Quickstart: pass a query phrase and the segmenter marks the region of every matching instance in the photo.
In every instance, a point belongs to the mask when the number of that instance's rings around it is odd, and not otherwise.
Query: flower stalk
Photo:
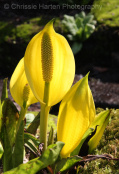
[[[17,129],[17,133],[18,131],[22,120],[24,120],[26,112],[28,108],[29,107],[25,108],[22,107],[20,113],[20,115],[18,120]]]
[[[44,142],[44,147],[43,151],[45,151],[47,148],[47,133],[48,121],[48,117],[50,109],[49,105],[48,107],[49,94],[50,84],[49,82],[45,82],[44,95],[43,103],[44,102],[46,104],[41,104],[40,120],[40,140],[43,144]]]

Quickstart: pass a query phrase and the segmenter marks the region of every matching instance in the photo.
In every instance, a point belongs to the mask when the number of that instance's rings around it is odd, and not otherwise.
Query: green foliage
[[[0,160],[2,156],[4,151],[1,141],[0,144]]]
[[[0,43],[7,42],[13,43],[16,44],[18,38],[19,39],[23,40],[23,42],[29,42],[30,39],[33,34],[39,31],[40,27],[38,25],[39,21],[40,23],[41,18],[39,17],[35,18],[31,18],[30,20],[27,20],[20,24],[20,23],[17,25],[18,24],[11,21],[0,21],[0,36],[1,38]]]
[[[54,129],[56,131],[57,117],[53,115],[49,115],[49,119],[48,121],[50,125],[49,128],[50,132],[49,137],[49,142],[50,146],[43,152],[39,150],[39,140],[34,136],[29,133],[33,133],[35,134],[40,122],[40,117],[39,113],[34,119],[34,116],[30,114],[26,114],[27,124],[27,130],[32,131],[24,134],[24,122],[25,110],[21,110],[20,115],[14,104],[10,100],[7,96],[7,80],[4,80],[4,86],[2,92],[2,104],[0,99],[0,131],[1,129],[0,136],[0,157],[2,157],[3,165],[3,170],[5,174],[15,174],[15,173],[19,174],[23,173],[24,174],[29,174],[27,173],[35,174],[43,169],[51,170],[56,174],[60,172],[61,173],[67,172],[67,174],[70,173],[70,168],[82,160],[82,157],[74,156],[80,154],[83,146],[88,142],[90,138],[94,137],[93,144],[97,145],[99,141],[96,141],[101,139],[100,143],[94,153],[101,154],[105,152],[114,156],[115,157],[119,158],[119,146],[118,148],[119,140],[119,134],[118,130],[119,126],[119,110],[112,110],[111,115],[113,121],[106,129],[102,139],[101,138],[105,128],[109,122],[110,110],[103,111],[100,109],[97,110],[98,115],[91,126],[94,129],[89,129],[84,135],[82,140],[77,148],[72,153],[73,156],[61,160],[60,153],[64,145],[64,142],[56,142],[56,144],[53,144],[54,140]],[[83,169],[80,165],[77,168],[77,173],[89,173],[102,172],[102,167],[104,173],[108,173],[112,172],[114,173],[119,172],[118,168],[119,164],[119,161],[111,161],[109,162],[100,160],[100,162],[94,161],[90,163],[96,165],[92,167],[89,163],[86,163]],[[25,164],[23,164],[23,159],[24,145],[28,148],[39,157],[29,161]],[[20,118],[22,116],[20,127],[18,125]],[[97,126],[100,126],[100,129],[97,129]],[[31,128],[33,125],[33,129]],[[32,118],[29,117],[33,116]]]
[[[2,106],[3,121],[3,125],[1,126],[6,127],[6,129],[9,139],[11,147],[12,147],[15,141],[16,135],[17,124],[19,116],[18,109],[17,111],[16,107],[9,98],[7,98],[3,101]]]
[[[1,98],[0,100],[0,132],[1,134],[2,123],[3,121],[2,122],[3,118],[2,111],[2,107]]]
[[[96,132],[94,136],[92,137],[91,138],[88,143],[89,147],[89,153],[90,153],[96,148],[99,143],[100,139],[101,139],[103,134],[106,127],[109,122],[109,121],[111,110],[107,110],[109,109],[106,110],[101,112],[97,115],[96,116],[94,121],[91,125],[92,128],[96,128]]]
[[[63,26],[64,24],[64,29],[66,29],[67,34],[67,38],[71,41],[73,41],[72,49],[74,54],[76,54],[81,50],[82,46],[82,42],[89,38],[92,33],[93,33],[95,29],[96,21],[94,20],[94,16],[91,14],[86,15],[85,12],[81,12],[80,14],[76,14],[75,17],[66,15],[64,15],[64,19],[62,21]]]
[[[61,173],[69,169],[70,168],[82,159],[83,158],[78,156],[74,156],[72,157],[68,157],[70,158],[63,159],[57,163],[56,162],[54,174],[57,174],[60,170]]]
[[[38,139],[36,137],[29,133],[24,133],[24,140],[25,146],[29,148],[34,154],[38,155],[39,151],[38,152],[38,147],[40,143]]]
[[[49,133],[48,141],[48,145],[53,144],[54,144],[54,130],[52,126],[51,129]]]
[[[7,80],[9,79],[5,78],[3,81],[3,87],[2,91],[1,102],[6,98],[8,98],[8,94],[7,85]]]
[[[119,1],[117,0],[112,0],[114,1],[110,0],[95,0],[93,6],[94,4],[94,7],[98,6],[96,7],[98,8],[92,8],[92,10],[91,10],[94,15],[96,18],[98,22],[103,23],[109,26],[114,27],[119,26]]]
[[[6,174],[22,174],[20,173],[25,174],[37,174],[35,173],[46,167],[55,163],[59,156],[59,154],[61,150],[64,145],[64,143],[60,142],[58,142],[55,144],[50,145],[47,149],[42,155],[41,157],[37,158],[34,159],[25,164],[22,164],[16,168],[13,169],[13,170],[3,173]]]
[[[31,36],[33,32],[33,26],[28,24],[29,23],[23,23],[25,24],[18,25],[16,29],[16,33],[17,35],[16,36],[23,39],[24,41],[28,42],[30,38],[29,39],[30,34]]]
[[[49,114],[48,123],[48,131],[50,131],[52,126],[53,130],[54,128],[54,133],[56,134],[57,129],[56,131],[57,127],[57,116]]]
[[[12,153],[12,149],[9,137],[8,133],[5,126],[4,128],[3,126],[2,132],[4,136],[3,137],[3,142],[2,140],[4,150],[3,157],[3,171],[5,172],[12,169],[13,168]]]
[[[25,114],[26,122],[25,127],[27,130],[28,125],[33,121],[35,117],[34,114],[30,113],[26,113],[28,114]]]
[[[35,135],[39,125],[40,125],[40,113],[38,113],[36,117],[34,119],[28,126],[26,131],[30,133]]]
[[[17,134],[15,141],[15,144],[13,154],[13,167],[11,168],[14,168],[23,163],[23,159],[24,145],[24,121],[22,120],[18,131]]]
[[[7,41],[8,36],[12,35],[13,31],[13,24],[10,23],[6,21],[0,21],[0,39],[1,37],[0,42],[1,43],[5,41]]]

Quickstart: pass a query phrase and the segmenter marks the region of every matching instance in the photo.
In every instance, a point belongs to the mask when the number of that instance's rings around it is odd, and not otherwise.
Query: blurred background
[[[53,0],[47,1],[39,0],[0,0],[0,82],[2,82],[2,79],[6,77],[10,78],[16,66],[19,61],[24,55],[27,45],[32,37],[41,30],[47,22],[53,18],[55,18],[55,22],[54,25],[55,31],[61,34],[66,37],[71,47],[74,54],[76,65],[76,74],[75,78],[74,83],[85,75],[90,71],[89,80],[89,84],[91,88],[94,98],[97,107],[119,108],[119,0],[79,0],[66,0],[65,2],[62,0]]]

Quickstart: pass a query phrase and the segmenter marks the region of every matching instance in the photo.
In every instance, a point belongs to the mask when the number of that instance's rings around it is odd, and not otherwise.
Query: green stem
[[[13,156],[13,166],[14,168],[23,163],[23,159],[24,147],[24,120],[26,112],[28,107],[24,108],[25,107],[21,107],[21,109],[18,122],[17,127],[17,131],[15,143],[14,147]],[[17,156],[19,156],[18,160],[17,157]]]
[[[17,126],[17,130],[18,132],[22,119],[23,121],[27,110],[27,108],[24,109],[22,106],[21,109],[18,122]]]
[[[50,83],[49,82],[45,82],[44,95],[43,102],[46,103],[47,107],[48,105],[49,99],[49,95]]]
[[[48,107],[49,95],[50,83],[46,82],[45,83],[44,93],[44,97],[43,102],[46,104],[41,104],[40,120],[40,142],[44,143],[44,150],[43,148],[44,152],[47,148],[47,133],[48,121],[48,117],[50,109],[49,105]]]

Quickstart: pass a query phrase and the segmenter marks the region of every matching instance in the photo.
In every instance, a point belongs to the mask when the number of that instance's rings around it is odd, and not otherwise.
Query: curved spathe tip
[[[47,29],[49,30],[50,28],[54,30],[53,25],[53,24],[55,20],[55,18],[54,18],[48,22],[45,26],[44,29],[48,30]]]

